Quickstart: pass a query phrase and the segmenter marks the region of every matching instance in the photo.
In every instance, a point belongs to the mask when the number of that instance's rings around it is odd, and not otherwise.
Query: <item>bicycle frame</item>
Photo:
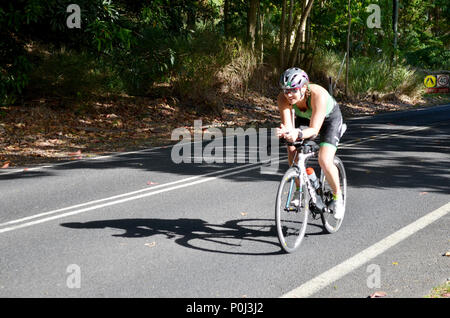
[[[327,210],[327,206],[323,201],[320,195],[318,195],[315,189],[307,175],[306,170],[306,164],[307,160],[313,157],[318,157],[318,151],[312,151],[305,154],[300,151],[297,147],[295,153],[291,167],[293,166],[297,168],[299,172],[300,189],[302,189],[302,182],[306,184],[309,193],[312,201],[315,212],[323,213]],[[289,203],[291,197],[293,186],[293,182],[290,187],[289,198]],[[321,188],[321,184],[319,184],[319,188]]]

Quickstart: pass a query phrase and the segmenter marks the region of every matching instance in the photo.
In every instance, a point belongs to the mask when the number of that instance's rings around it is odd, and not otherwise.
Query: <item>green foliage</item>
[[[16,102],[17,94],[21,94],[28,83],[28,75],[27,75],[31,68],[31,63],[27,58],[24,49],[17,45],[13,38],[6,38],[4,41],[0,42],[0,105]]]
[[[365,97],[375,93],[380,93],[382,94],[391,93],[411,95],[417,95],[423,85],[423,76],[418,74],[408,66],[400,63],[394,66],[389,59],[380,57],[377,61],[370,57],[359,56],[350,58],[349,81],[350,94],[353,96]],[[327,88],[327,79],[330,75],[336,81],[338,81],[337,86],[341,88],[344,86],[345,78],[345,64],[342,70],[339,78],[337,78],[344,54],[337,54],[331,50],[319,50],[314,58],[313,70],[310,75],[317,82]]]
[[[69,13],[65,10],[72,0],[14,0],[0,5],[0,104],[18,102],[28,93],[41,91],[50,94],[86,95],[83,85],[100,89],[137,95],[147,94],[154,82],[174,82],[180,91],[188,92],[205,87],[212,90],[220,79],[240,84],[244,91],[255,65],[254,56],[245,50],[248,1],[240,0],[230,1],[227,40],[224,36],[223,0],[76,0],[81,9],[81,29],[69,29],[65,23]],[[352,27],[350,53],[352,64],[350,72],[354,92],[395,90],[397,85],[403,86],[413,78],[404,64],[427,69],[449,69],[450,60],[448,22],[450,7],[448,1],[400,0],[398,50],[393,52],[392,0],[351,1]],[[348,0],[324,0],[314,2],[307,30],[312,34],[310,46],[306,50],[308,57],[318,53],[321,63],[313,62],[312,74],[336,73],[346,48],[348,16]],[[263,40],[265,62],[276,65],[281,15],[281,1],[260,0],[260,12],[264,13]],[[366,22],[370,13],[366,9],[373,2],[381,7],[381,29],[368,29]],[[398,56],[399,66],[392,70],[389,65],[394,53]],[[301,1],[295,1],[294,15],[301,12]],[[47,54],[33,52],[45,47]],[[309,67],[307,58],[305,67]]]
[[[181,38],[189,33],[185,20],[187,16],[191,24],[200,21],[212,21],[218,17],[219,7],[217,2],[206,2],[173,0],[160,0],[139,2],[124,0],[120,1],[98,0],[80,0],[76,2],[81,7],[81,29],[67,29],[66,20],[69,14],[65,8],[74,1],[66,0],[19,0],[4,7],[0,7],[0,34],[2,38],[0,61],[1,73],[0,100],[10,103],[22,93],[27,84],[32,65],[43,63],[42,67],[49,67],[50,61],[43,61],[41,56],[30,64],[30,54],[24,50],[24,46],[31,40],[38,46],[51,44],[51,54],[57,54],[59,48],[63,47],[74,54],[75,59],[79,58],[81,53],[91,57],[91,62],[95,61],[92,56],[98,55],[96,70],[103,69],[110,77],[109,85],[133,95],[145,94],[154,81],[167,80],[170,71],[174,66],[176,53],[172,46],[176,38]],[[70,61],[66,54],[62,60]],[[55,57],[54,62],[62,57]]]
[[[79,99],[88,96],[90,92],[101,89],[105,81],[103,73],[99,71],[95,57],[86,53],[79,53],[62,49],[50,55],[41,54],[41,60],[39,64],[30,74],[30,83],[28,89],[29,95],[38,94],[42,97],[53,97]]]
[[[421,85],[422,79],[418,78],[413,70],[407,66],[399,64],[395,66],[392,66],[390,61],[385,59],[379,60],[375,62],[370,58],[366,57],[359,57],[351,59],[349,76],[351,80],[349,83],[350,89],[354,95],[365,96],[374,92],[381,93],[386,93],[393,92],[401,94],[402,93],[410,93],[418,89]]]
[[[410,52],[406,52],[404,55],[409,64],[417,66],[426,69],[431,69],[450,70],[450,50],[446,50],[441,47],[443,46],[427,46],[427,47]]]
[[[240,39],[225,39],[210,30],[204,29],[196,32],[189,36],[183,41],[177,40],[177,61],[174,67],[171,80],[174,85],[174,93],[198,111],[203,112],[215,112],[220,114],[223,104],[221,93],[234,93],[243,94],[247,92],[248,86],[258,64],[256,56]],[[207,49],[209,54],[204,54]]]
[[[399,18],[401,35],[399,39],[400,51],[400,55],[405,58],[408,63],[421,68],[430,69],[450,69],[450,52],[449,48],[450,36],[448,32],[448,19],[450,16],[450,6],[447,1],[438,0],[431,2],[426,2],[418,0],[410,0],[405,2],[400,10]]]
[[[174,64],[175,53],[170,44],[172,38],[168,38],[163,30],[148,27],[142,30],[142,37],[138,40],[127,50],[115,51],[111,66],[114,70],[116,74],[121,80],[123,89],[128,93],[132,95],[142,95],[146,93],[151,85],[156,81],[167,78],[169,71]]]
[[[239,51],[242,47],[237,40],[226,40],[216,34],[206,30],[195,33],[184,38],[178,38],[175,45],[177,52],[177,61],[173,71],[173,79],[175,80],[176,90],[179,95],[190,98],[196,99],[195,94],[201,94],[202,90],[211,90],[217,82],[217,73],[237,56]],[[204,54],[207,49],[209,54]]]
[[[21,93],[28,83],[28,73],[31,68],[31,64],[28,58],[20,40],[15,37],[11,36],[10,32],[19,32],[22,25],[34,21],[41,11],[41,7],[37,6],[35,1],[31,1],[28,4],[23,6],[23,14],[10,3],[7,7],[0,8],[0,36],[2,40],[0,43],[0,105],[14,103],[17,97]]]

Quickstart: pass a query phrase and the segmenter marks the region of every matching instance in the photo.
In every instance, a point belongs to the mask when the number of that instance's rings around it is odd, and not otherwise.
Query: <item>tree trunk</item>
[[[305,46],[306,25],[306,23],[305,22],[304,26],[302,26],[301,34],[301,38],[300,49],[298,53],[298,57],[297,61],[300,63],[302,62],[304,58]],[[305,11],[306,7],[306,3],[304,0],[302,3],[302,13]],[[307,19],[306,20],[307,22]]]
[[[257,15],[259,4],[259,0],[250,0],[250,4],[249,6],[247,20],[248,24],[248,28],[247,32],[251,50],[254,52],[255,48],[256,35],[257,21]]]
[[[281,70],[284,70],[285,66],[285,60],[284,56],[285,54],[284,49],[285,41],[285,26],[286,6],[286,0],[283,0],[282,5],[282,11],[281,20],[280,31],[279,52],[279,65]]]
[[[258,38],[259,43],[259,47],[258,47],[260,55],[259,59],[261,64],[263,63],[264,53],[264,36],[263,38],[264,32],[264,28],[263,30],[264,22],[264,11],[260,9],[259,10],[259,15],[258,13],[259,19]]]
[[[311,17],[308,17],[307,21],[306,36],[306,47],[309,49],[311,45],[312,33]]]
[[[187,13],[187,20],[186,25],[187,23],[187,29],[190,30],[195,30],[196,16],[196,12],[193,10],[188,10]]]
[[[288,60],[291,47],[291,40],[293,29],[293,14],[294,4],[294,0],[290,0],[289,11],[289,15],[286,34],[285,39],[284,58],[285,61]]]
[[[290,45],[290,40],[293,29],[294,25],[293,27],[294,9],[295,5],[294,0],[290,0],[289,9],[288,26],[288,33],[289,37],[286,39],[289,39],[289,42],[288,42]]]
[[[229,18],[230,4],[230,0],[224,0],[224,18],[223,16],[224,22],[224,33],[225,37],[229,37],[230,35],[230,22]]]
[[[290,54],[289,63],[288,62],[289,67],[293,67],[297,62],[298,56],[299,51],[301,42],[304,40],[304,29],[305,31],[307,17],[308,17],[312,7],[314,0],[303,0],[303,2],[305,6],[305,10],[302,10],[300,21],[299,25],[297,30],[296,37],[293,48]]]
[[[351,22],[351,21],[350,0],[348,0],[348,12],[349,20],[348,25],[347,44],[346,64],[346,69],[345,88],[345,94],[347,98],[348,96],[348,85],[349,65],[349,60],[350,42]]]
[[[311,19],[312,18],[308,17],[307,20],[305,32],[305,37],[304,46],[302,54],[302,58],[300,60],[302,65],[306,63],[307,58],[308,60],[308,56],[312,56],[310,54],[311,32]],[[303,66],[304,69],[307,69],[305,68],[307,67]]]
[[[301,14],[294,14],[293,19],[293,20],[290,31],[289,30],[288,35],[289,37],[287,42],[286,40],[286,44],[287,46],[285,50],[285,56],[284,58],[286,62],[289,61],[290,53],[291,53],[291,49],[293,46],[292,41],[296,34],[297,26],[298,26],[300,22]],[[295,43],[295,38],[294,40]]]
[[[394,66],[396,63],[396,57],[398,29],[398,0],[393,0],[393,31],[394,35],[393,54],[393,59]]]
[[[306,20],[304,25],[302,28],[302,41],[300,44],[300,51],[298,55],[298,63],[303,63],[304,58],[305,60],[306,50],[306,30],[308,22],[308,17],[307,15]],[[303,1],[302,8],[302,12],[305,11],[306,7],[306,3],[304,2]]]

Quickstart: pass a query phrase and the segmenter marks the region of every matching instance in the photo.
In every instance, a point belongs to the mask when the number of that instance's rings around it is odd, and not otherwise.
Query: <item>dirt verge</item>
[[[256,93],[248,93],[246,97],[232,96],[225,99],[222,116],[203,114],[198,113],[182,104],[178,99],[171,97],[154,99],[146,98],[133,98],[125,96],[100,98],[96,101],[67,108],[61,107],[58,101],[45,100],[33,101],[21,106],[0,107],[0,168],[5,169],[31,166],[38,164],[86,158],[117,152],[131,151],[174,143],[171,139],[171,131],[179,126],[193,130],[194,120],[201,119],[203,127],[275,127],[279,125],[279,117],[275,96],[269,98]],[[399,100],[374,101],[370,100],[340,102],[341,108],[344,118],[365,116],[394,111],[401,111],[426,107],[449,102],[441,97],[413,103]]]

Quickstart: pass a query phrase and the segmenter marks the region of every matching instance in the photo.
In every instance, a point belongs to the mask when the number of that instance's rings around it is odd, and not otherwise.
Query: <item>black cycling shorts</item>
[[[333,108],[329,115],[325,118],[321,128],[319,132],[320,138],[320,142],[319,146],[324,146],[329,145],[333,146],[337,148],[340,140],[340,136],[343,120],[339,106],[336,102]],[[305,118],[300,117],[296,117],[295,122],[295,128],[307,128],[303,126],[309,127],[310,123],[310,120]]]

